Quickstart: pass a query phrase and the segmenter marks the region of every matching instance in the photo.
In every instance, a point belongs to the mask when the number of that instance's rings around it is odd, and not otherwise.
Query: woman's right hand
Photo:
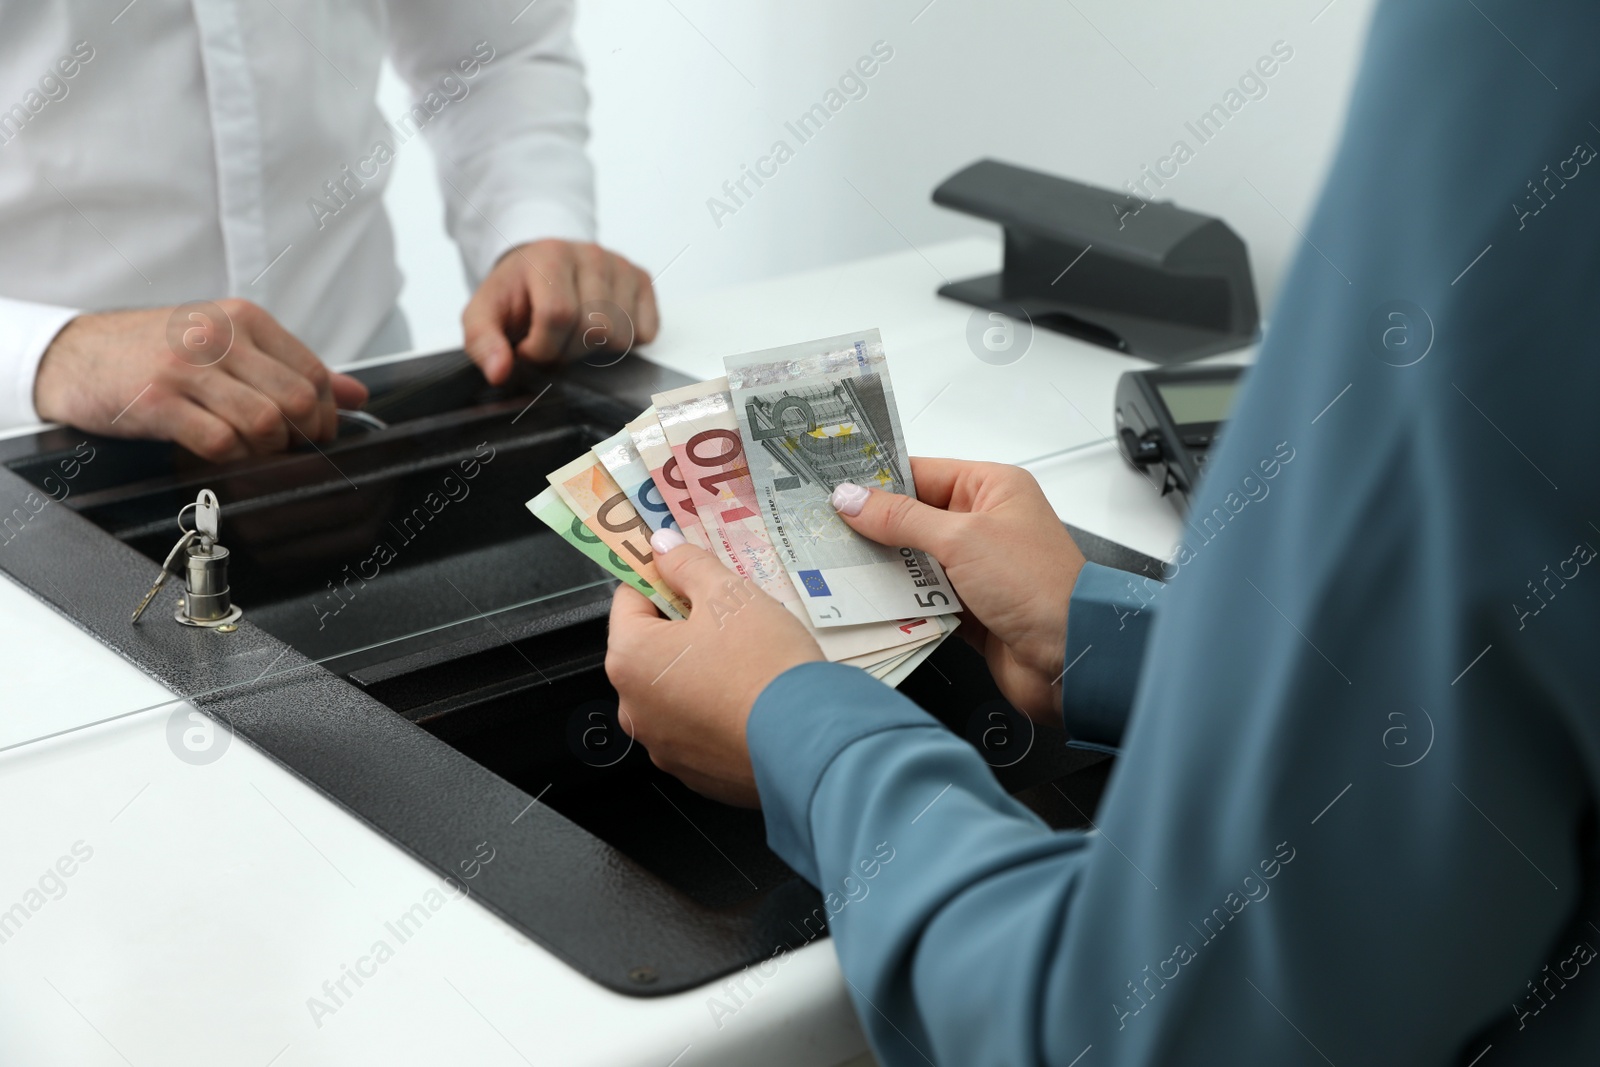
[[[1085,559],[1031,475],[1023,469],[1007,465],[914,457],[911,462],[920,499],[847,484],[837,487],[831,501],[845,522],[862,535],[889,546],[917,548],[941,562],[966,611],[959,633],[984,655],[1000,690],[1017,709],[1040,721],[1059,721],[1068,603]]]

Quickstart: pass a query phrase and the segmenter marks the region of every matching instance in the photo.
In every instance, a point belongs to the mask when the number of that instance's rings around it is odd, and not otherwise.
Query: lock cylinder
[[[231,594],[228,578],[228,549],[214,543],[207,545],[202,541],[195,541],[186,546],[185,595],[177,615],[179,621],[205,624],[227,621],[232,609]]]
[[[228,572],[229,551],[217,541],[221,506],[212,490],[202,489],[194,503],[186,505],[179,513],[177,523],[181,536],[166,558],[154,581],[133,612],[131,622],[136,624],[172,574],[183,574],[186,593],[177,603],[173,619],[186,626],[210,628],[220,633],[234,632],[243,610],[232,603]],[[183,518],[192,509],[195,514],[195,528],[185,527]]]

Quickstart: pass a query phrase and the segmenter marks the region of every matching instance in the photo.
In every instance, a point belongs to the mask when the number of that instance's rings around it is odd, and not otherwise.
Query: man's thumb
[[[726,586],[739,581],[738,575],[709,552],[686,543],[677,529],[668,528],[655,532],[651,539],[655,567],[672,590],[687,598],[691,604],[715,598],[723,592]]]
[[[894,547],[911,548],[938,556],[949,535],[953,518],[949,513],[921,502],[912,497],[844,482],[837,485],[829,501],[845,523],[857,532],[876,542]]]

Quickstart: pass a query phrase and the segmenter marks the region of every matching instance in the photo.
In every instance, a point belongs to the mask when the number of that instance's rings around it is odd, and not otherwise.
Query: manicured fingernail
[[[830,503],[835,510],[846,515],[853,516],[859,515],[869,496],[869,491],[864,487],[848,482],[842,482],[835,489],[830,498]]]
[[[662,555],[666,554],[685,543],[685,539],[675,528],[667,527],[655,532],[650,539],[651,548],[655,554]]]

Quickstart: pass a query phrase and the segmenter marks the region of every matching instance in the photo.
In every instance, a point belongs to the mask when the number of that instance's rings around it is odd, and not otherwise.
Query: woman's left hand
[[[700,793],[724,802],[753,808],[759,805],[744,729],[755,700],[771,681],[794,665],[823,659],[822,652],[804,625],[777,602],[706,551],[684,544],[678,532],[668,529],[651,538],[656,567],[672,589],[691,600],[692,616],[683,622],[663,619],[648,599],[624,584],[613,598],[605,669],[620,698],[620,725],[647,749],[654,763]]]

